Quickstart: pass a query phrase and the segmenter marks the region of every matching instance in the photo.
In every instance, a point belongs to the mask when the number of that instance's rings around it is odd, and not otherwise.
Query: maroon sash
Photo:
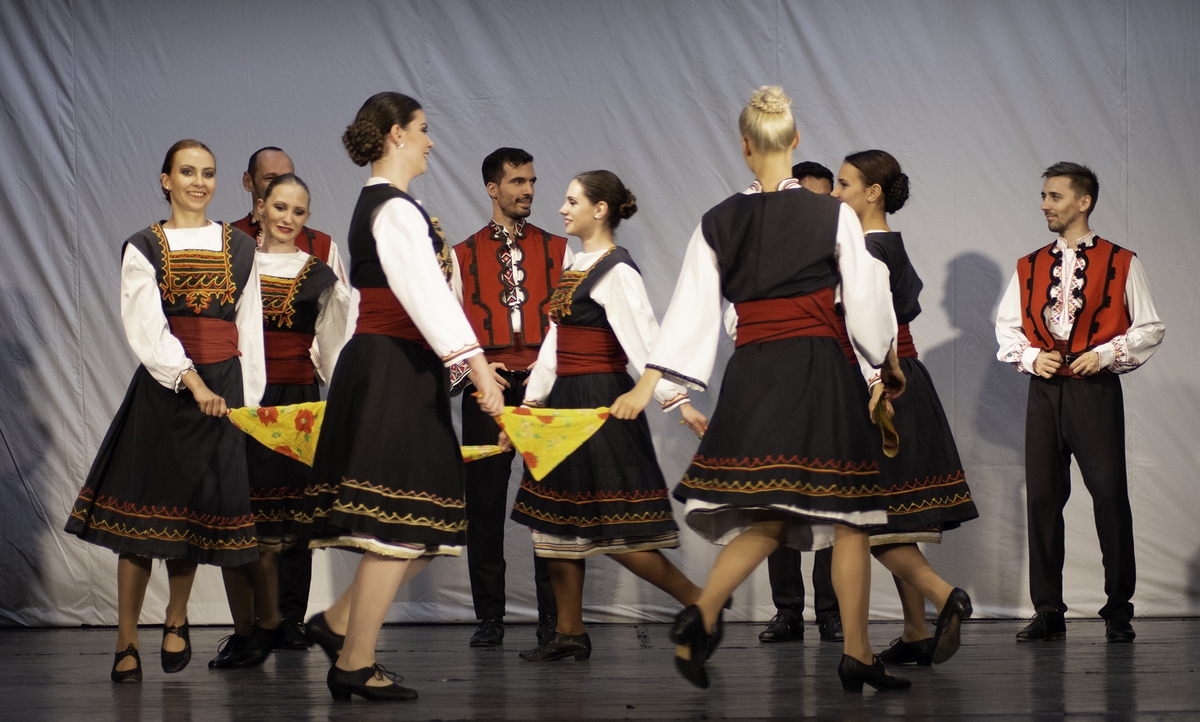
[[[235,323],[210,317],[182,316],[167,316],[171,332],[182,344],[189,358],[196,364],[209,364],[221,362],[241,355],[238,346],[238,331]]]
[[[376,334],[390,336],[415,342],[427,349],[431,348],[408,314],[393,293],[390,288],[361,288],[358,317],[355,335],[368,334]]]
[[[897,355],[902,358],[905,357],[917,358],[918,354],[910,330],[909,324],[900,324],[898,328],[897,349]]]
[[[267,378],[267,383],[274,385],[309,385],[314,383],[314,366],[311,358],[310,351],[315,334],[278,331],[264,331],[264,338]]]
[[[626,371],[628,360],[615,335],[611,330],[592,327],[559,325],[557,332],[557,376],[568,376],[598,373],[618,373]]]
[[[851,363],[857,363],[848,338],[843,317],[837,315],[833,288],[825,288],[810,294],[786,298],[762,299],[735,304],[738,321],[736,348],[749,344],[798,337],[824,337],[837,339],[843,352]]]

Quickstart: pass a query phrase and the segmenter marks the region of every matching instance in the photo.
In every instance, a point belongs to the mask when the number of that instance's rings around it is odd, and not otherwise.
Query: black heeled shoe
[[[867,665],[852,657],[844,654],[838,668],[838,675],[841,680],[843,690],[847,692],[861,692],[864,683],[878,690],[895,690],[908,689],[912,686],[909,680],[890,675],[887,666],[876,657],[873,664]]]
[[[124,651],[116,652],[112,670],[110,676],[112,683],[133,682],[141,682],[143,679],[140,657],[137,649],[131,642]],[[131,656],[135,659],[136,665],[134,668],[118,672],[117,667],[122,660]]]
[[[327,655],[332,663],[336,663],[345,641],[345,636],[333,632],[326,621],[324,611],[311,617],[305,625],[305,630],[308,638],[320,646]]]
[[[358,695],[369,701],[377,702],[388,701],[405,701],[417,699],[418,694],[416,690],[398,685],[402,678],[376,663],[370,667],[349,671],[342,670],[333,665],[327,675],[327,685],[335,701],[350,701],[352,695]],[[384,686],[368,686],[367,682],[373,678],[392,680],[392,684]]]
[[[895,639],[888,648],[876,656],[887,665],[897,665],[914,663],[918,666],[925,667],[931,666],[935,644],[935,639],[931,637],[926,639],[910,642],[905,641],[901,638]]]
[[[710,646],[715,646],[711,635],[705,632],[701,611],[695,604],[684,609],[677,615],[670,632],[671,641],[675,644],[675,661],[677,669],[689,682],[702,689],[708,688],[709,680],[705,666]]]
[[[565,635],[555,631],[550,639],[545,643],[533,649],[523,651],[518,655],[522,660],[536,662],[544,662],[560,660],[573,655],[576,661],[586,660],[590,658],[591,648],[590,637],[586,632],[580,635]]]
[[[937,619],[932,660],[933,664],[941,664],[949,660],[958,651],[960,644],[960,630],[962,621],[969,618],[973,611],[971,601],[966,592],[959,588],[955,588],[950,594]]]
[[[186,617],[183,626],[169,626],[164,623],[163,632],[164,642],[168,634],[175,634],[184,640],[185,648],[178,652],[169,652],[164,647],[160,649],[161,666],[165,673],[176,673],[182,671],[189,664],[191,657],[189,626]]]

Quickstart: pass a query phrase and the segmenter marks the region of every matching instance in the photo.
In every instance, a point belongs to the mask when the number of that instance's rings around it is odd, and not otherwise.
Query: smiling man
[[[1056,240],[1018,260],[1017,268],[998,309],[996,328],[1000,359],[1031,376],[1027,408],[1025,453],[1030,590],[1036,613],[1031,623],[1016,635],[1018,641],[1045,641],[1066,639],[1062,577],[1065,556],[1063,510],[1070,495],[1070,467],[1073,454],[1092,499],[1105,573],[1106,603],[1099,613],[1106,621],[1107,642],[1131,642],[1136,636],[1131,624],[1136,577],[1132,515],[1128,496],[1122,388],[1119,375],[1140,367],[1156,351],[1164,335],[1141,263],[1132,252],[1103,239],[1090,229],[1089,217],[1099,197],[1098,177],[1086,166],[1062,161],[1045,169],[1041,209]]]
[[[564,268],[574,259],[564,237],[552,235],[528,222],[537,179],[531,155],[522,149],[500,148],[484,158],[481,172],[494,211],[487,225],[454,248],[455,271],[452,282],[491,367],[505,393],[505,405],[521,406],[524,388],[549,325],[546,306]],[[469,644],[474,647],[501,646],[504,634],[503,619],[506,612],[504,542],[504,527],[509,514],[508,481],[515,452],[509,452],[466,465],[466,498],[468,567],[475,610],[480,623]],[[493,420],[481,411],[461,368],[452,369],[452,394],[467,386],[462,396],[462,436],[465,445],[496,444],[499,429]],[[555,601],[545,558],[534,556],[538,614],[538,643],[554,633],[556,617]]]

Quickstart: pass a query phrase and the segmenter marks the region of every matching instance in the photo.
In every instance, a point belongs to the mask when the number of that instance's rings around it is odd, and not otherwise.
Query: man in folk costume
[[[485,158],[482,167],[483,180],[492,202],[493,216],[483,228],[454,248],[452,283],[500,386],[505,390],[505,405],[520,406],[529,375],[549,326],[548,303],[562,271],[574,259],[565,238],[548,233],[528,222],[536,180],[532,155],[517,148],[500,148]],[[509,511],[508,484],[514,452],[510,452],[471,463],[466,468],[466,500],[468,565],[475,611],[480,623],[469,644],[474,647],[501,646],[504,637],[505,589],[504,530]],[[499,429],[494,420],[482,412],[462,368],[451,369],[452,394],[462,391],[462,441],[466,445],[496,444]],[[545,635],[554,636],[556,605],[545,560],[534,556],[539,645]]]
[[[1136,369],[1156,351],[1164,334],[1143,268],[1135,254],[1100,237],[1090,229],[1089,218],[1098,198],[1098,179],[1087,166],[1063,162],[1045,169],[1041,208],[1056,241],[1021,258],[999,308],[996,325],[1000,359],[1031,375],[1027,409],[1025,454],[1031,597],[1036,613],[1031,623],[1016,635],[1018,641],[1065,640],[1062,574],[1065,554],[1063,512],[1070,493],[1070,462],[1073,454],[1092,499],[1104,567],[1107,602],[1099,613],[1106,621],[1107,642],[1130,642],[1136,637],[1131,622],[1136,578],[1133,527],[1127,484],[1123,398],[1119,375]]]
[[[306,638],[302,620],[306,617],[311,580],[312,552],[303,544],[296,544],[283,550],[279,558],[279,578],[280,612],[283,619],[276,649],[307,649],[312,643]],[[230,224],[261,243],[261,219],[255,217],[255,206],[273,180],[280,176],[294,173],[294,164],[288,154],[278,147],[268,146],[256,151],[251,155],[242,179],[243,187],[251,196],[251,211],[244,217]],[[328,234],[303,226],[293,242],[300,251],[316,257],[332,269],[343,284],[349,282],[336,246]],[[320,369],[319,346],[315,346],[313,362]]]

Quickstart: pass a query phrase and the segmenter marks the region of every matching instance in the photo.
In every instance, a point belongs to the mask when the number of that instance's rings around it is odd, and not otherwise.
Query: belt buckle
[[[1069,365],[1073,364],[1075,360],[1079,357],[1078,354],[1071,353],[1067,353],[1063,355],[1064,364]]]

